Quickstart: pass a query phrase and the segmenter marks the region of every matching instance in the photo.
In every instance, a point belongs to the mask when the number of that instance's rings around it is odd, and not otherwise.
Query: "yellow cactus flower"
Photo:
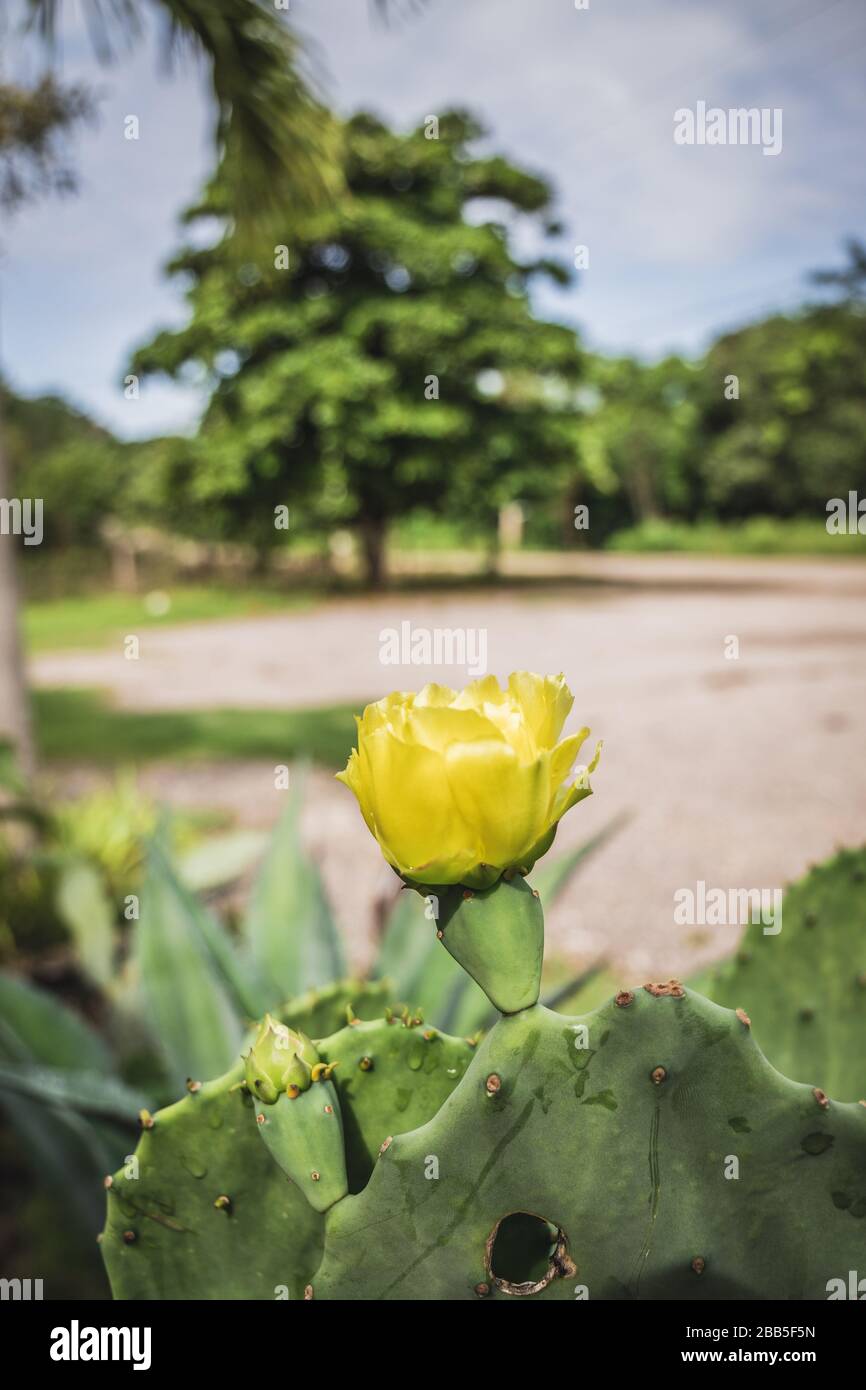
[[[492,886],[507,869],[527,873],[552,842],[558,821],[567,810],[592,792],[587,775],[598,765],[601,743],[587,768],[574,769],[577,755],[590,730],[586,728],[557,742],[574,700],[562,675],[544,677],[528,672],[515,672],[503,691],[494,675],[473,682],[460,692],[432,683],[416,694],[396,692],[367,707],[358,721],[358,745],[339,777],[355,794],[367,824],[387,860],[407,881],[423,885],[463,884],[477,889]]]

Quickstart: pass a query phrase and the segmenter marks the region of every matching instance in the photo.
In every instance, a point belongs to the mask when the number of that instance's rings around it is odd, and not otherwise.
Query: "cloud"
[[[752,0],[717,0],[697,7],[692,0],[591,0],[587,11],[565,0],[431,0],[421,12],[385,26],[359,0],[294,0],[291,17],[309,37],[330,98],[345,112],[364,105],[403,125],[455,103],[478,111],[492,131],[491,144],[553,180],[568,233],[558,249],[568,257],[577,241],[590,247],[590,267],[573,291],[539,294],[539,309],[580,325],[590,343],[611,349],[655,353],[674,347],[696,350],[715,329],[798,299],[806,269],[835,260],[843,236],[861,231],[866,175],[860,148],[866,94],[860,76],[866,27],[856,0],[775,0],[756,9]],[[133,412],[117,386],[130,350],[164,322],[178,322],[184,311],[179,291],[162,280],[160,268],[177,243],[176,215],[194,195],[211,164],[211,118],[201,66],[182,64],[166,79],[152,41],[109,69],[97,68],[79,30],[66,40],[65,76],[91,80],[105,89],[100,127],[77,142],[83,189],[77,199],[26,209],[3,234],[4,367],[22,388],[61,387],[127,435],[191,425],[199,399],[181,388],[149,387]],[[680,147],[673,142],[673,112],[700,99],[719,106],[782,107],[785,149],[775,160],[753,147]],[[141,140],[123,141],[121,122],[129,112],[140,115]]]

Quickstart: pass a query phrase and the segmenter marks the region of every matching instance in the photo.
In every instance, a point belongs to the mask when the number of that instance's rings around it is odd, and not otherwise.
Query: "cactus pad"
[[[144,1128],[135,1156],[111,1179],[102,1251],[115,1297],[137,1299],[275,1298],[282,1289],[287,1297],[300,1297],[321,1256],[323,1220],[276,1164],[257,1134],[252,1101],[241,1087],[243,1068],[239,1065],[224,1077],[209,1083],[153,1116],[152,1128]]]
[[[115,1298],[299,1298],[321,1259],[324,1220],[274,1159],[269,1141],[281,1139],[297,1154],[297,1133],[265,1138],[256,1120],[256,1106],[244,1086],[244,1068],[242,1062],[221,1079],[195,1087],[183,1100],[147,1118],[135,1156],[111,1180],[102,1250]],[[317,1046],[323,1061],[340,1063],[329,1082],[316,1081],[293,1102],[284,1096],[273,1105],[260,1107],[272,1124],[278,1111],[289,1123],[301,1113],[293,1107],[331,1103],[335,1137],[345,1125],[345,1158],[355,1190],[367,1180],[381,1142],[396,1131],[425,1124],[457,1085],[474,1052],[470,1043],[425,1028],[406,1012],[372,1022],[356,1020]],[[345,1187],[338,1171],[332,1188],[330,1163],[318,1158],[320,1181],[304,1188],[321,1207],[341,1196]],[[279,1015],[306,1028],[322,999],[305,996]]]
[[[866,1106],[829,1103],[822,1093],[783,1078],[766,1060],[753,1038],[748,1020],[672,983],[622,994],[584,1018],[566,1018],[538,1006],[501,1020],[482,1043],[461,1083],[427,1125],[392,1138],[364,1191],[337,1203],[327,1215],[325,1256],[312,1284],[316,1299],[466,1299],[524,1295],[561,1299],[826,1299],[828,1281],[862,1265],[866,1219]]]
[[[510,880],[502,878],[491,888],[481,891],[452,887],[432,891],[439,901],[438,926],[442,941],[448,951],[483,989],[494,1006],[502,1013],[515,1013],[536,1003],[539,997],[544,944],[543,914],[538,893],[519,875]]]
[[[765,934],[759,922],[747,927],[735,958],[702,977],[697,986],[719,1003],[732,1008],[741,1007],[752,1016],[755,1036],[771,1062],[785,1074],[823,1089],[829,1096],[841,1101],[857,1101],[866,1096],[866,850],[843,850],[790,888],[783,900],[782,929],[777,935]]]
[[[381,1145],[393,1134],[416,1128],[432,1117],[458,1084],[473,1057],[474,1047],[467,1040],[455,1038],[426,1026],[406,1009],[401,1016],[395,1013],[370,1023],[358,1021],[318,1044],[319,1054],[330,1063],[338,1063],[333,1075],[342,1110],[350,1191],[359,1192],[369,1178]]]

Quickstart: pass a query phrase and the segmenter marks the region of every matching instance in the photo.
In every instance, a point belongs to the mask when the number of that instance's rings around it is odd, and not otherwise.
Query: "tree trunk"
[[[561,536],[562,544],[565,549],[570,549],[584,539],[579,529],[575,527],[575,509],[580,503],[580,498],[583,491],[583,482],[581,478],[576,478],[564,491],[561,528]]]
[[[35,768],[35,756],[19,621],[20,599],[18,582],[16,546],[21,543],[17,536],[0,534],[0,741],[8,741],[14,746],[17,766],[21,773],[29,779]],[[0,414],[0,498],[6,499],[12,496],[12,480],[7,457],[3,445],[3,422]]]
[[[502,535],[499,526],[499,512],[491,510],[486,512],[486,542],[483,574],[485,579],[494,580],[499,577]]]
[[[368,517],[361,520],[359,524],[359,533],[364,561],[365,579],[366,585],[371,589],[378,590],[384,587],[386,575],[385,558],[386,522],[380,517]]]
[[[116,539],[110,546],[112,580],[113,588],[118,591],[133,594],[137,593],[139,585],[138,580],[138,573],[137,552],[131,542],[127,542]]]

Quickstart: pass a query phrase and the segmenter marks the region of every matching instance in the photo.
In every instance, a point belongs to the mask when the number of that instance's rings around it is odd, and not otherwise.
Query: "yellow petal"
[[[452,705],[457,697],[455,691],[448,687],[434,683],[429,683],[422,689],[414,699],[414,708],[439,707]]]
[[[472,708],[483,712],[485,704],[502,704],[507,698],[506,693],[500,687],[497,678],[493,675],[489,675],[471,682],[457,696],[454,703],[457,708]]]
[[[578,732],[564,739],[555,748],[551,756],[551,791],[554,796],[561,784],[570,773],[575,762],[580,749],[590,731],[586,726]]]
[[[415,707],[408,721],[407,732],[409,740],[443,753],[449,745],[456,742],[470,742],[480,739],[501,738],[496,728],[474,709],[439,708],[433,707],[421,708]]]
[[[535,763],[522,763],[512,748],[505,742],[490,739],[451,745],[444,754],[447,775],[455,803],[464,821],[478,830],[482,840],[482,862],[502,867],[518,861],[522,853],[534,844],[546,827],[549,804],[549,755],[543,753]]]
[[[573,705],[573,697],[562,674],[543,677],[531,672],[519,671],[511,674],[508,683],[509,692],[522,711],[526,725],[533,736],[538,747],[552,748],[558,739],[565,721]]]
[[[553,818],[558,821],[565,812],[593,793],[589,780],[589,776],[597,767],[600,757],[603,744],[599,741],[596,747],[595,755],[587,767],[578,770],[574,783],[570,786],[560,787],[554,796]]]
[[[420,745],[404,743],[383,729],[363,739],[360,751],[361,775],[368,780],[376,835],[388,860],[403,874],[420,879],[427,865],[459,859],[462,866],[477,853],[477,836],[472,834],[460,816],[453,800],[442,755]]]

